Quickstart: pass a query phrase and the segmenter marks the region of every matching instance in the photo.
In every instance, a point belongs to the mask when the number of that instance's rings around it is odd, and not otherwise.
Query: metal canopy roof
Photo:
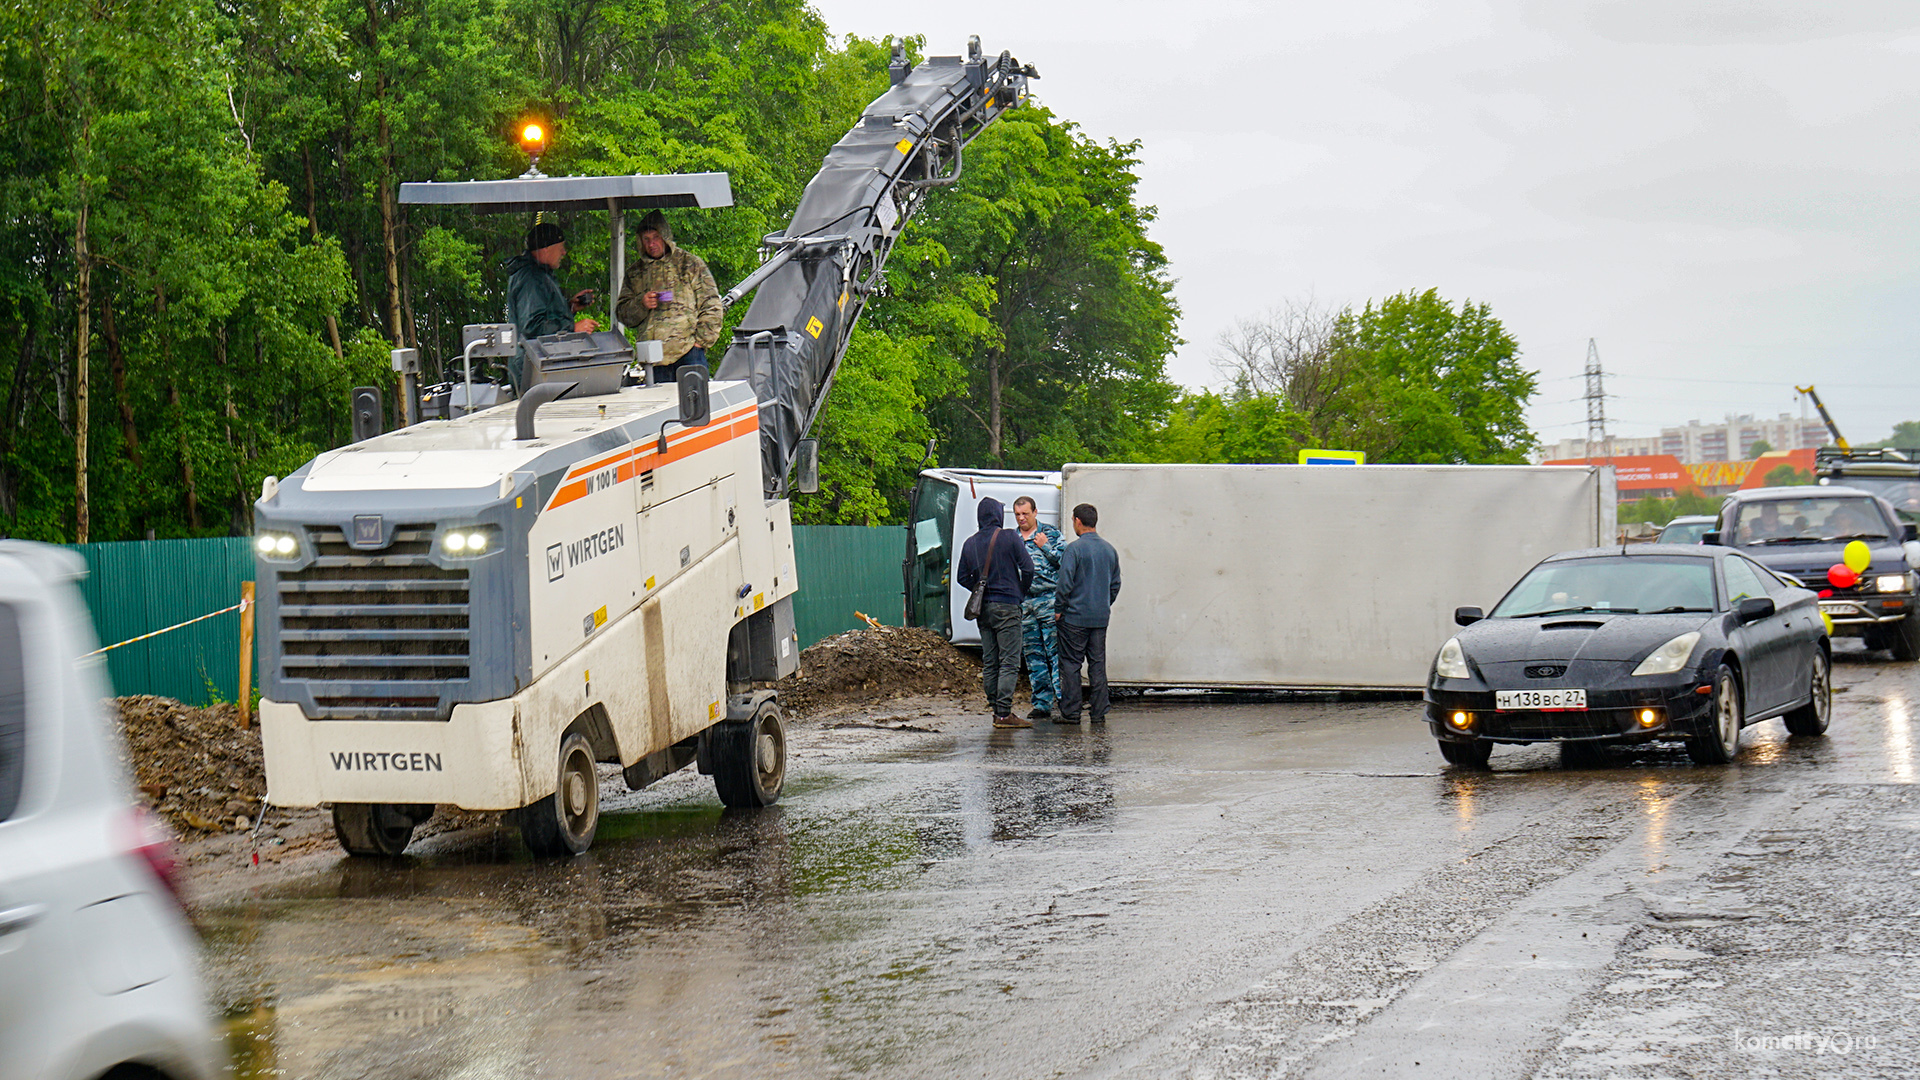
[[[400,204],[467,206],[486,213],[547,210],[605,210],[611,205],[623,209],[670,208],[684,207],[707,208],[725,207],[733,204],[728,173],[709,172],[690,174],[521,178],[491,181],[402,183],[397,197]]]

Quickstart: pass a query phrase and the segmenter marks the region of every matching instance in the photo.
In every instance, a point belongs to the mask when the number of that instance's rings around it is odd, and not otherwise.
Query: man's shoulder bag
[[[983,559],[978,582],[971,591],[963,611],[963,617],[968,620],[978,622],[983,612],[984,598],[995,545],[999,536],[1006,530],[1000,529],[990,538],[989,547]]]

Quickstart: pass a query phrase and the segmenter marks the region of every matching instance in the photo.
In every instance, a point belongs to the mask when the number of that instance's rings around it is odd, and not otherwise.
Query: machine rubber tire
[[[752,718],[744,721],[729,721],[716,726],[714,741],[715,758],[713,776],[716,789],[723,804],[735,808],[752,808],[770,806],[777,802],[784,784],[787,740],[782,713],[776,701],[769,699],[758,706]]]
[[[1588,741],[1564,741],[1559,744],[1559,755],[1562,768],[1570,770],[1588,770],[1607,767],[1609,760],[1605,744]]]
[[[574,731],[563,739],[558,757],[558,772],[555,793],[518,811],[518,821],[523,841],[532,853],[540,857],[564,857],[581,854],[591,846],[597,829],[599,810],[599,785],[592,746],[583,734]]]
[[[1909,614],[1886,634],[1884,639],[1893,659],[1900,661],[1913,661],[1920,658],[1920,624],[1913,615]]]
[[[1824,651],[1817,651],[1810,675],[1810,702],[1785,714],[1782,719],[1789,733],[1798,736],[1820,736],[1825,734],[1830,722],[1832,698],[1830,661]]]
[[[1685,745],[1689,755],[1695,763],[1703,765],[1723,765],[1731,763],[1737,754],[1744,717],[1740,684],[1731,668],[1723,663],[1715,675],[1713,693],[1711,697],[1707,729],[1688,737]]]
[[[340,845],[349,855],[361,857],[399,857],[408,845],[418,819],[416,807],[390,804],[335,803],[332,808],[334,829]]]
[[[1447,740],[1436,740],[1442,757],[1450,764],[1480,770],[1487,769],[1492,749],[1492,743],[1481,740],[1466,742]]]

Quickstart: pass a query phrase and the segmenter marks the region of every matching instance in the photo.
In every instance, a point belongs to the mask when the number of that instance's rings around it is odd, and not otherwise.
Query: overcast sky
[[[1415,288],[1490,304],[1542,381],[1529,416],[1544,441],[1585,435],[1582,370],[1591,337],[1607,373],[1609,428],[1624,437],[1735,412],[1799,415],[1793,384],[1813,381],[1850,440],[1884,439],[1895,422],[1920,418],[1920,3],[1867,0],[1355,0],[1320,2],[1037,0],[990,4],[814,0],[834,34],[926,34],[929,54],[962,53],[968,33],[1040,69],[1035,96],[1097,138],[1142,141],[1142,200],[1160,208],[1153,234],[1171,256],[1186,341],[1169,372],[1189,387],[1221,382],[1209,362],[1223,329],[1287,300],[1342,306]]]

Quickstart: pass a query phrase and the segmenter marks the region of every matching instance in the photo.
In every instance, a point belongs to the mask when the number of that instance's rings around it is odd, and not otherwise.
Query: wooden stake
[[[239,714],[238,727],[245,729],[251,725],[251,685],[254,645],[255,611],[255,581],[246,581],[241,584],[242,602],[240,613],[240,643],[238,692]]]

